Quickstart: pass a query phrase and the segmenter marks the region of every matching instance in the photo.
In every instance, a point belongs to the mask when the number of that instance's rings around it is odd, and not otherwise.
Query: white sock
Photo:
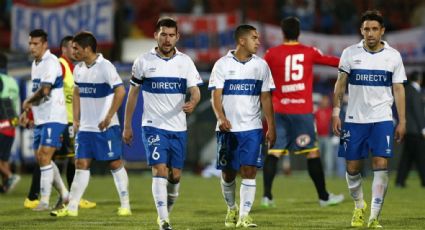
[[[256,190],[256,180],[254,179],[242,179],[241,183],[240,192],[240,209],[239,218],[241,218],[249,214],[249,213],[254,202]]]
[[[56,164],[52,161],[51,164],[53,168],[53,185],[55,188],[60,194],[62,199],[64,200],[68,199],[69,193],[69,192],[64,183],[61,177],[60,171],[59,170]]]
[[[77,211],[78,209],[79,202],[88,185],[90,177],[90,170],[75,169],[75,174],[71,187],[69,198],[68,210],[73,211]]]
[[[348,186],[349,192],[355,203],[355,207],[358,209],[360,208],[364,208],[363,196],[362,183],[362,178],[360,173],[359,173],[355,175],[351,175],[346,172],[346,179]]]
[[[179,182],[175,184],[168,182],[167,187],[167,195],[168,193],[167,200],[167,205],[168,213],[170,214],[174,205],[175,202],[178,197],[179,193],[180,182],[179,184]]]
[[[130,209],[129,197],[129,193],[128,188],[129,182],[127,173],[124,167],[115,170],[111,170],[114,180],[116,188],[120,198],[121,208],[126,208]]]
[[[227,205],[230,209],[234,209],[236,208],[235,199],[235,195],[236,183],[234,179],[232,182],[225,182],[221,176],[221,187],[223,196]]]
[[[388,184],[388,170],[381,170],[377,171],[374,171],[374,176],[372,186],[372,194],[371,209],[370,218],[368,219],[378,218],[381,211]]]
[[[41,167],[40,168],[41,173],[40,180],[40,193],[41,197],[40,202],[45,204],[49,204],[49,202],[51,191],[53,181],[53,177],[54,173],[53,172],[53,168],[51,164],[49,164],[49,165]]]
[[[154,200],[158,215],[160,219],[160,220],[164,220],[168,219],[167,198],[167,182],[168,182],[166,178],[158,177],[153,177],[152,180],[152,192]]]

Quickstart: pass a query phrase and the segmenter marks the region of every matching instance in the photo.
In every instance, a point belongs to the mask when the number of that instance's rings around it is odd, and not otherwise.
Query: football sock
[[[226,203],[229,208],[234,209],[236,208],[235,203],[235,194],[236,184],[235,180],[234,180],[230,182],[225,182],[221,176],[221,185],[222,193]]]
[[[320,157],[316,158],[307,159],[307,166],[309,175],[313,181],[320,200],[328,201],[329,197],[329,193],[326,191],[325,180],[323,169]]]
[[[53,185],[55,188],[60,194],[62,199],[67,199],[69,194],[68,190],[67,189],[62,180],[60,172],[56,164],[52,161],[51,163],[53,170]]]
[[[358,209],[360,208],[364,208],[363,196],[362,183],[362,178],[360,173],[359,173],[355,175],[350,175],[347,171],[346,174],[346,179],[348,186],[349,192],[355,203],[355,207]]]
[[[256,189],[256,180],[254,179],[242,179],[241,183],[240,192],[240,212],[239,216],[240,218],[245,216],[248,215],[254,202]]]
[[[49,200],[51,192],[52,184],[54,175],[53,174],[53,166],[50,164],[39,168],[41,172],[40,181],[40,193],[41,197],[40,202],[45,204],[49,204]]]
[[[388,170],[386,169],[383,169],[379,170],[375,170],[374,172],[374,176],[372,186],[372,195],[371,208],[370,219],[377,218],[378,218],[381,211],[388,184]]]
[[[264,192],[263,196],[268,198],[268,199],[272,200],[272,187],[273,181],[277,171],[277,166],[279,158],[273,155],[267,155],[265,159],[263,170],[263,178]]]
[[[40,174],[41,176],[40,168],[39,166],[35,166],[33,170],[31,184],[29,192],[27,197],[28,197],[29,200],[37,200],[40,192]]]
[[[79,202],[85,191],[89,182],[90,176],[90,170],[88,170],[76,169],[74,178],[73,182],[71,186],[70,197],[69,205],[68,206],[68,210],[73,211],[77,211],[78,209]]]
[[[69,190],[70,189],[72,184],[75,173],[75,166],[74,159],[68,159],[67,167],[66,172],[66,177]]]
[[[129,182],[127,173],[124,167],[115,170],[111,170],[111,172],[113,176],[115,185],[120,199],[121,207],[122,208],[126,208],[130,209],[129,194],[128,188]]]
[[[167,195],[168,193],[167,201],[167,205],[168,213],[170,214],[174,205],[175,202],[178,197],[179,193],[180,182],[174,183],[170,183],[172,182],[168,181],[167,188]]]
[[[152,180],[152,192],[155,204],[160,220],[164,220],[168,219],[167,198],[167,179],[162,177],[153,177]]]

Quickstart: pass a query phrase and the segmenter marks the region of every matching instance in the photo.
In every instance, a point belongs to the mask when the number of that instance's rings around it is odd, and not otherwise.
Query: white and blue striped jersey
[[[392,109],[392,105],[394,100],[392,92],[392,87],[393,83],[403,83],[406,79],[405,71],[400,53],[385,42],[383,49],[377,52],[370,52],[365,49],[362,40],[360,43],[350,46],[343,51],[340,61],[339,70],[348,73],[348,106],[345,121],[353,123],[372,123],[384,121],[389,121],[393,120]]]
[[[40,62],[33,61],[31,70],[32,90],[33,93],[40,89],[42,85],[46,85],[47,84],[51,86],[51,91],[49,96],[45,97],[36,105],[33,104],[32,109],[34,117],[34,121],[35,125],[41,125],[47,123],[56,123],[67,124],[67,116],[64,97],[62,71],[58,58],[47,49],[42,57]]]
[[[104,58],[101,54],[96,54],[98,55],[94,63],[88,66],[83,62],[78,63],[75,67],[73,72],[75,84],[74,87],[78,87],[80,99],[80,124],[79,131],[101,132],[98,125],[106,116],[112,104],[115,88],[122,85],[123,83],[116,69],[110,61]],[[120,124],[116,113],[114,115],[108,128]]]
[[[210,78],[208,87],[210,90],[219,89],[223,89],[222,96],[222,103],[224,112],[226,117],[230,122],[232,127],[231,132],[237,132],[258,129],[262,129],[260,96],[261,92],[268,92],[276,88],[268,65],[263,59],[255,55],[245,62],[238,61],[235,57],[232,50],[225,56],[219,59],[214,66]],[[217,122],[216,130],[219,130]]]
[[[191,58],[185,54],[180,52],[176,49],[175,55],[170,58],[164,58],[160,57],[154,47],[150,52],[142,54],[134,61],[132,69],[132,78],[130,82],[133,86],[137,86],[141,85],[143,95],[144,105],[142,119],[142,126],[148,126],[169,131],[187,131],[186,116],[182,109],[185,102],[186,92],[188,88],[203,84],[202,80]]]

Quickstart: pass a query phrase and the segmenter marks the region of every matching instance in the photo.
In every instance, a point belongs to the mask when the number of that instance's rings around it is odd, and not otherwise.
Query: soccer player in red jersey
[[[335,205],[344,199],[343,195],[335,195],[327,192],[325,185],[325,179],[322,164],[320,159],[319,150],[316,144],[316,135],[314,125],[313,106],[312,99],[313,77],[313,64],[319,64],[337,67],[339,63],[339,57],[323,55],[317,48],[304,45],[299,43],[298,39],[300,32],[300,22],[298,18],[294,17],[289,17],[282,20],[281,25],[284,36],[284,44],[268,49],[264,58],[270,67],[276,87],[272,97],[275,114],[277,134],[276,144],[273,148],[268,150],[263,170],[264,174],[264,195],[262,201],[262,207],[274,207],[273,197],[271,193],[272,183],[276,173],[277,163],[280,156],[285,155],[292,151],[295,154],[306,154],[308,172],[315,185],[319,198],[319,205],[324,206]]]

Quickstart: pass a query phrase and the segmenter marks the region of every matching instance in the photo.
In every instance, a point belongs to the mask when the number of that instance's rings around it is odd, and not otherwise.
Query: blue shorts
[[[283,114],[275,113],[276,131],[276,142],[272,149],[267,150],[269,154],[277,154],[284,155],[290,152],[294,152],[296,154],[307,153],[318,149],[316,141],[316,135],[314,123],[314,118],[313,114]]]
[[[121,130],[119,126],[112,126],[105,131],[99,132],[79,131],[76,136],[75,141],[75,157],[78,159],[94,159],[100,161],[111,161],[116,160],[121,158],[122,153],[122,149]]]
[[[182,169],[184,165],[184,161],[186,156],[187,136],[187,131],[169,131],[152,127],[146,126],[142,126],[142,137],[148,163],[149,166],[160,164],[166,164],[168,167]]]
[[[55,123],[46,123],[44,124],[35,126],[34,131],[33,149],[36,150],[41,146],[47,146],[51,147],[60,148],[62,144],[61,137],[61,136],[63,132],[67,126],[67,124]]]
[[[338,154],[339,157],[343,157],[347,160],[358,160],[367,158],[370,151],[373,156],[389,158],[393,157],[393,147],[394,125],[392,121],[384,121],[382,122],[361,124],[357,123],[345,123],[343,126],[340,140],[340,144]]]
[[[255,130],[246,131],[238,132],[216,132],[217,140],[217,169],[231,169],[237,171],[239,170],[241,166],[254,166],[260,169],[263,165],[263,158],[261,152],[263,136],[263,129],[257,129]]]

